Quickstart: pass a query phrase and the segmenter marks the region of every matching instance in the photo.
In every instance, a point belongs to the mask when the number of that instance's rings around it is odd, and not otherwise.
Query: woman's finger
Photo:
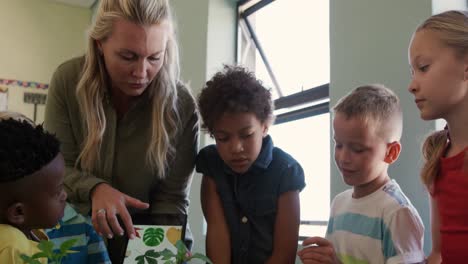
[[[99,214],[97,211],[95,212],[98,229],[96,230],[99,230],[101,234],[105,235],[106,237],[110,239],[113,238],[113,234],[108,224],[107,219],[107,214],[108,214],[107,210],[105,211],[99,211]]]
[[[132,207],[138,209],[145,209],[149,208],[149,204],[141,201],[140,200],[124,194],[125,204],[128,207]]]
[[[135,232],[132,220],[130,215],[126,207],[123,207],[123,208],[119,213],[120,216],[126,231],[129,238],[131,239],[135,238]]]
[[[112,230],[112,233],[115,234],[122,236],[124,233],[124,231],[121,226],[117,218],[117,214],[120,214],[122,210],[125,210],[126,212],[126,208],[124,206],[123,209],[119,209],[118,213],[117,210],[114,209],[107,213],[107,221],[110,226]]]

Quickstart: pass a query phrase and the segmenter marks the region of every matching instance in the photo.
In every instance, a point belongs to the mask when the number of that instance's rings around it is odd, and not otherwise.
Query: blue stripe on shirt
[[[90,219],[78,214],[75,210],[68,205],[65,211],[65,215],[60,222],[59,227],[46,230],[49,240],[54,243],[54,251],[58,252],[61,244],[65,241],[72,239],[77,239],[77,241],[70,250],[77,251],[74,253],[70,253],[62,260],[62,264],[79,264],[83,263],[92,264],[111,264],[106,247],[102,239],[95,231],[91,224]]]
[[[344,214],[338,215],[332,218],[330,218],[329,223],[327,230],[327,235],[339,230],[348,232],[368,237],[382,241],[384,259],[388,259],[397,255],[397,253],[393,243],[390,231],[384,222],[381,218],[372,218],[364,215],[351,213],[346,213]]]

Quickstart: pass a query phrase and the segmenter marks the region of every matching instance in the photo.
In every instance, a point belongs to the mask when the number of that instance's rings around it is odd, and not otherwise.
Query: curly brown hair
[[[240,66],[233,66],[225,65],[222,71],[215,74],[204,86],[198,98],[198,102],[201,116],[203,121],[202,128],[213,134],[214,125],[221,117],[225,113],[243,113],[247,112],[252,113],[258,118],[261,123],[269,122],[273,122],[273,105],[270,91],[264,87],[261,81],[257,79],[253,73]]]

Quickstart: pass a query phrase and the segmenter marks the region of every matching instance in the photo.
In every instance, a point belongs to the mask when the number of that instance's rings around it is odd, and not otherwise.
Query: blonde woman
[[[51,80],[45,116],[45,125],[48,130],[55,133],[62,142],[62,150],[67,166],[65,185],[70,200],[82,214],[91,214],[94,227],[101,234],[110,239],[126,234],[132,239],[135,235],[130,212],[134,209],[148,209],[152,213],[172,213],[187,214],[188,195],[198,144],[198,119],[194,100],[188,89],[179,82],[178,48],[176,43],[174,25],[168,0],[101,0],[95,22],[90,30],[88,46],[85,56],[67,61],[58,67]],[[117,216],[121,218],[123,226],[119,224]]]

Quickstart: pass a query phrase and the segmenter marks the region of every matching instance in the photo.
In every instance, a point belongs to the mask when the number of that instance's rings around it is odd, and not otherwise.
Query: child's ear
[[[24,204],[20,202],[16,202],[8,207],[7,209],[7,213],[6,217],[9,223],[13,225],[18,226],[22,225],[25,221],[25,215]]]
[[[400,142],[396,141],[392,142],[387,144],[387,150],[386,155],[384,161],[389,164],[391,164],[397,160],[401,152],[401,146]]]
[[[266,137],[268,134],[269,125],[266,123],[264,124],[263,125],[263,129],[262,133],[263,137]]]

